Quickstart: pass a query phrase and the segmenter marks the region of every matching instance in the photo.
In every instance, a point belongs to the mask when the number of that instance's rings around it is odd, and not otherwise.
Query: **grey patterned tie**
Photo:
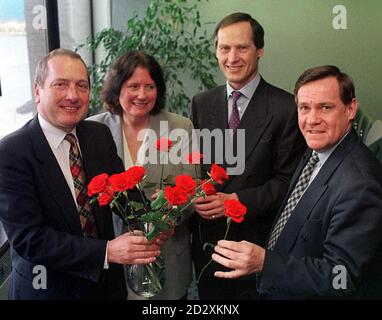
[[[299,200],[304,193],[309,183],[310,178],[319,159],[317,153],[313,152],[308,162],[304,168],[296,185],[288,200],[286,205],[274,227],[272,231],[267,245],[267,249],[273,250],[276,243],[284,227],[297,204]]]

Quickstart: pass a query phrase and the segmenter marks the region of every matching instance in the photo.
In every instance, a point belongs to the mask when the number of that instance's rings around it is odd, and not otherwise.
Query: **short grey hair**
[[[38,84],[41,88],[43,85],[47,77],[49,69],[48,67],[48,63],[53,57],[58,56],[66,56],[71,57],[71,58],[80,60],[84,65],[87,71],[87,75],[89,84],[90,86],[90,78],[88,70],[86,64],[83,60],[81,56],[77,53],[73,51],[66,49],[60,48],[52,51],[41,59],[38,63],[36,69],[35,73],[34,82]]]

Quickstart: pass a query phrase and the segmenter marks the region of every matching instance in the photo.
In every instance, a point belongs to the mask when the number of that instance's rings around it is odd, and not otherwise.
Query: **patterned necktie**
[[[229,120],[229,128],[233,130],[233,134],[235,134],[237,128],[240,122],[240,118],[238,109],[237,104],[237,102],[241,95],[241,92],[239,91],[233,91],[232,94],[232,100],[233,98],[232,107],[232,111],[231,116]]]
[[[81,225],[85,236],[94,238],[98,238],[94,215],[91,215],[91,212],[88,199],[86,187],[86,178],[84,170],[82,158],[78,148],[77,143],[76,137],[72,134],[67,134],[65,138],[70,144],[69,159],[70,165],[70,169],[73,179],[78,209],[80,216]]]
[[[319,159],[317,153],[313,152],[308,162],[304,168],[296,185],[292,193],[289,198],[285,207],[279,218],[272,231],[267,245],[267,249],[273,250],[276,243],[284,227],[297,204],[300,198],[301,198],[309,184],[310,178]]]

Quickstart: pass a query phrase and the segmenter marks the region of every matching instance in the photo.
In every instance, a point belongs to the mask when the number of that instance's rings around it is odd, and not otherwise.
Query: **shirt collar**
[[[67,133],[67,132],[64,131],[54,126],[50,123],[44,119],[42,115],[38,114],[38,120],[41,127],[45,136],[52,147],[53,146],[56,150],[60,145],[61,143],[64,139]],[[75,135],[78,141],[78,139],[76,133],[76,128],[74,128],[71,133]]]
[[[229,99],[232,94],[233,91],[240,91],[242,95],[244,95],[247,99],[251,99],[259,84],[261,79],[260,75],[257,73],[254,79],[253,79],[243,87],[238,90],[232,88],[228,82],[229,81],[226,82],[227,94],[227,100]]]

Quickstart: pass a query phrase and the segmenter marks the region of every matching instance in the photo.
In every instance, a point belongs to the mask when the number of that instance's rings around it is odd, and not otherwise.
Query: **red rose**
[[[140,166],[134,166],[128,169],[128,171],[132,173],[130,174],[134,177],[132,178],[138,182],[136,183],[140,183],[142,180],[145,174],[145,170],[144,167]]]
[[[113,199],[114,195],[114,191],[109,188],[106,188],[98,198],[99,205],[102,206],[108,205]]]
[[[211,172],[210,175],[213,180],[219,184],[223,184],[225,180],[228,180],[228,176],[225,169],[221,167],[216,164],[212,164],[211,168]]]
[[[165,137],[160,137],[162,138],[157,139],[156,144],[156,149],[160,151],[169,151],[172,145],[172,141],[169,139]]]
[[[112,176],[110,176],[109,180],[111,184],[111,187],[114,192],[122,192],[127,190],[129,186],[128,182],[125,175],[125,172],[117,174],[113,174]]]
[[[201,163],[201,159],[205,156],[204,155],[197,151],[195,151],[193,152],[187,156],[188,163],[193,164],[199,164]]]
[[[108,183],[108,176],[105,172],[101,174],[94,177],[93,178],[88,185],[88,196],[90,197],[96,194],[103,192]]]
[[[179,187],[177,186],[171,187],[167,186],[169,187],[165,187],[164,193],[165,191],[165,196],[168,202],[172,205],[181,205],[185,203],[186,203],[187,199],[188,198],[186,193]]]
[[[140,166],[134,166],[130,168],[124,173],[125,178],[127,181],[128,189],[130,189],[134,188],[135,185],[141,182],[145,174],[145,170],[144,167]]]
[[[247,212],[247,208],[237,200],[235,199],[231,199],[233,200],[226,200],[224,201],[224,205],[225,211],[224,209],[224,214],[229,217],[235,222],[237,223],[241,223],[243,221],[244,217],[244,216]]]
[[[191,176],[187,175],[180,175],[175,178],[175,184],[180,188],[186,193],[189,195],[191,195],[195,194],[195,188],[197,187],[197,183],[195,182]]]
[[[207,180],[203,179],[200,184],[202,186],[202,190],[204,191],[206,195],[213,195],[217,192],[214,185],[210,182],[205,183],[206,181]]]

